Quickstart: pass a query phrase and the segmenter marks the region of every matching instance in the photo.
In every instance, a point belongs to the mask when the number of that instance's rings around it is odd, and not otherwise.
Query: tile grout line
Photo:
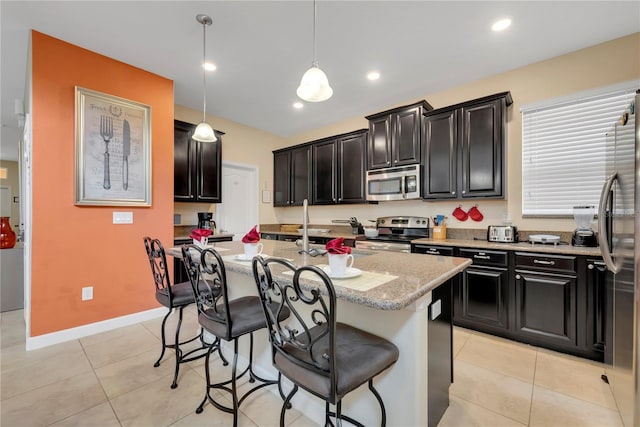
[[[529,426],[531,425],[531,421],[533,409],[533,402],[536,384],[536,377],[538,365],[538,352],[536,349],[536,353],[534,365],[534,372],[532,384],[530,403],[528,422],[527,425]]]

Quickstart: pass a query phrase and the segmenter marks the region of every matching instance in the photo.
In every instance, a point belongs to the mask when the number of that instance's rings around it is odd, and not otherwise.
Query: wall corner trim
[[[29,351],[92,335],[126,326],[161,317],[166,315],[167,309],[163,307],[153,309],[106,320],[64,330],[33,337],[26,337],[26,350]]]

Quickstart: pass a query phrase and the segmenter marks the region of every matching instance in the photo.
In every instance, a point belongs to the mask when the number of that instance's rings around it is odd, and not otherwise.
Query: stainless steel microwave
[[[409,166],[380,169],[367,171],[367,176],[366,180],[367,186],[367,200],[376,201],[405,200],[420,198],[420,165],[411,165]]]

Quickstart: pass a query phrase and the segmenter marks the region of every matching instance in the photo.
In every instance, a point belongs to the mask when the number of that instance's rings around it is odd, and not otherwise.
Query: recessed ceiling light
[[[217,68],[215,64],[208,62],[206,62],[203,66],[204,69],[208,71],[215,71]]]
[[[372,71],[367,74],[367,78],[370,80],[376,80],[380,78],[380,73],[376,71]]]
[[[491,27],[493,31],[497,32],[502,31],[509,27],[511,24],[511,19],[507,18],[506,18],[496,21]]]
[[[303,108],[304,104],[300,102],[295,102],[293,105],[294,108],[299,109]]]

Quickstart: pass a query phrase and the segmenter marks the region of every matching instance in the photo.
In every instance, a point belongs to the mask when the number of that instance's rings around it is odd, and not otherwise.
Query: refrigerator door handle
[[[606,220],[607,208],[611,194],[611,190],[615,181],[617,180],[617,173],[614,173],[608,178],[603,186],[600,201],[598,215],[598,225],[599,229],[598,238],[598,242],[600,246],[603,259],[608,269],[615,274],[621,271],[621,267],[615,263],[612,257],[611,249],[609,246],[609,237],[607,234]]]

